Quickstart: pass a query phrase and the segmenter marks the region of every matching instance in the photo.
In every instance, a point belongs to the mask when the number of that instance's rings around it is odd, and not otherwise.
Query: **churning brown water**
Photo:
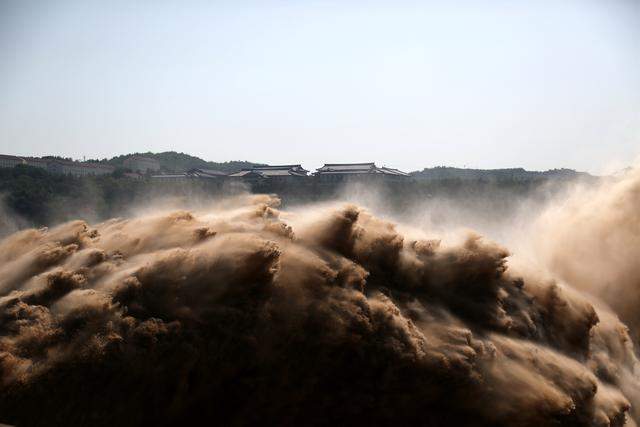
[[[0,241],[0,422],[21,425],[107,425],[262,424],[311,425],[350,424],[525,426],[570,425],[602,426],[632,424],[640,417],[640,380],[636,350],[640,313],[640,172],[548,208],[538,221],[535,247],[549,274],[533,274],[510,267],[508,250],[471,232],[461,243],[449,244],[382,220],[356,205],[310,206],[291,213],[279,211],[277,199],[265,195],[236,198],[205,212],[175,212],[91,225],[76,220],[49,230],[23,230]]]

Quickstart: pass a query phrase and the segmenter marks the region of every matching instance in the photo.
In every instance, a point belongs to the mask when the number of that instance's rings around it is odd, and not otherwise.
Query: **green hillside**
[[[426,168],[421,171],[410,172],[416,180],[474,180],[501,181],[524,181],[554,178],[567,179],[584,178],[589,179],[594,177],[584,172],[578,172],[571,169],[553,169],[545,171],[529,171],[522,168],[488,169],[474,169],[439,166],[438,167]]]
[[[117,167],[122,166],[124,161],[128,158],[136,155],[153,158],[159,161],[162,171],[169,172],[182,172],[194,168],[213,169],[225,172],[233,172],[259,164],[246,161],[212,162],[187,154],[173,151],[154,153],[150,152],[140,153],[135,153],[117,156],[105,161],[107,163]]]

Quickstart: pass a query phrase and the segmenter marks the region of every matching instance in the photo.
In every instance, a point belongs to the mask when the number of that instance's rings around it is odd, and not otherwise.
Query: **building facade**
[[[24,164],[26,164],[26,161],[22,158],[16,156],[6,155],[0,155],[0,168],[12,168],[17,165]]]
[[[25,165],[42,169],[52,173],[80,176],[99,175],[111,174],[114,170],[114,167],[107,164],[87,162],[76,162],[67,160],[48,158],[21,157],[6,155],[0,155],[0,167],[7,168],[11,168],[18,165]]]
[[[262,166],[258,166],[247,169],[244,169],[238,172],[229,175],[229,177],[235,178],[256,179],[287,179],[299,177],[304,177],[308,176],[308,171],[304,169],[301,165],[297,164],[298,165],[284,165]]]
[[[392,181],[408,179],[411,175],[393,168],[381,167],[376,166],[372,161],[368,163],[362,163],[326,164],[317,170],[314,174],[318,179],[324,182],[341,181],[347,179],[379,179]]]
[[[227,173],[215,170],[195,168],[183,173],[166,174],[152,175],[151,178],[161,180],[174,180],[197,179],[214,179],[221,180],[225,179],[228,175]]]

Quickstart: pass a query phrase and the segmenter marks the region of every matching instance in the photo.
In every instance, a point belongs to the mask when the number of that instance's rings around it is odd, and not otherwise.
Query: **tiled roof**
[[[316,175],[335,175],[358,174],[382,174],[400,176],[409,176],[409,175],[399,170],[385,167],[378,167],[372,162],[367,163],[359,163],[337,164],[326,164],[317,170]]]
[[[301,176],[299,177],[307,176],[308,171],[304,169],[301,165],[270,165],[266,166],[258,166],[228,175],[231,177],[244,177],[252,174],[266,178],[270,177],[287,176]]]
[[[389,168],[383,166],[379,169],[381,170],[385,173],[393,175],[404,176],[408,177],[411,175],[407,174],[409,173],[403,172],[397,169]]]
[[[253,171],[261,174],[265,176],[288,176],[294,174],[296,174],[291,171],[286,169],[283,170],[281,169],[257,169]]]
[[[250,168],[253,169],[269,170],[276,169],[285,169],[304,170],[304,168],[299,164],[292,164],[290,165],[273,165],[257,166]]]
[[[370,169],[363,169],[341,170],[335,170],[329,169],[327,170],[318,170],[317,175],[340,175],[363,174],[367,174],[374,173],[376,172]]]
[[[277,165],[257,166],[252,168],[253,171],[258,171],[265,174],[267,176],[282,176],[287,175],[300,176],[304,176],[309,172],[300,165],[299,164],[295,165]]]
[[[375,164],[371,162],[369,163],[357,163],[335,164],[326,164],[322,167],[317,170],[319,172],[324,172],[355,171],[360,171],[367,172],[373,168],[375,168]]]
[[[224,172],[216,170],[208,169],[201,169],[195,168],[197,169],[192,169],[187,172],[187,174],[194,176],[207,177],[223,177],[228,175]]]
[[[156,175],[152,175],[152,178],[164,179],[179,178],[186,178],[188,174],[184,173],[182,174],[166,174]]]
[[[251,174],[258,175],[262,175],[257,172],[255,172],[249,169],[250,170],[243,170],[229,175],[227,176],[234,177],[243,177]]]

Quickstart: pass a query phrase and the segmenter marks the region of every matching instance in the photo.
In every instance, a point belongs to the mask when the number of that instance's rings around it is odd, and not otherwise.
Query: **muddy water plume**
[[[75,221],[50,229],[19,231],[0,242],[0,422],[21,425],[184,425],[190,423],[316,425],[335,424],[529,426],[573,425],[596,426],[633,425],[640,396],[637,357],[627,328],[608,307],[552,276],[523,275],[509,268],[509,250],[470,232],[460,243],[448,243],[400,228],[354,205],[332,205],[282,213],[274,197],[256,196],[214,211],[196,212],[177,211],[93,224]]]

